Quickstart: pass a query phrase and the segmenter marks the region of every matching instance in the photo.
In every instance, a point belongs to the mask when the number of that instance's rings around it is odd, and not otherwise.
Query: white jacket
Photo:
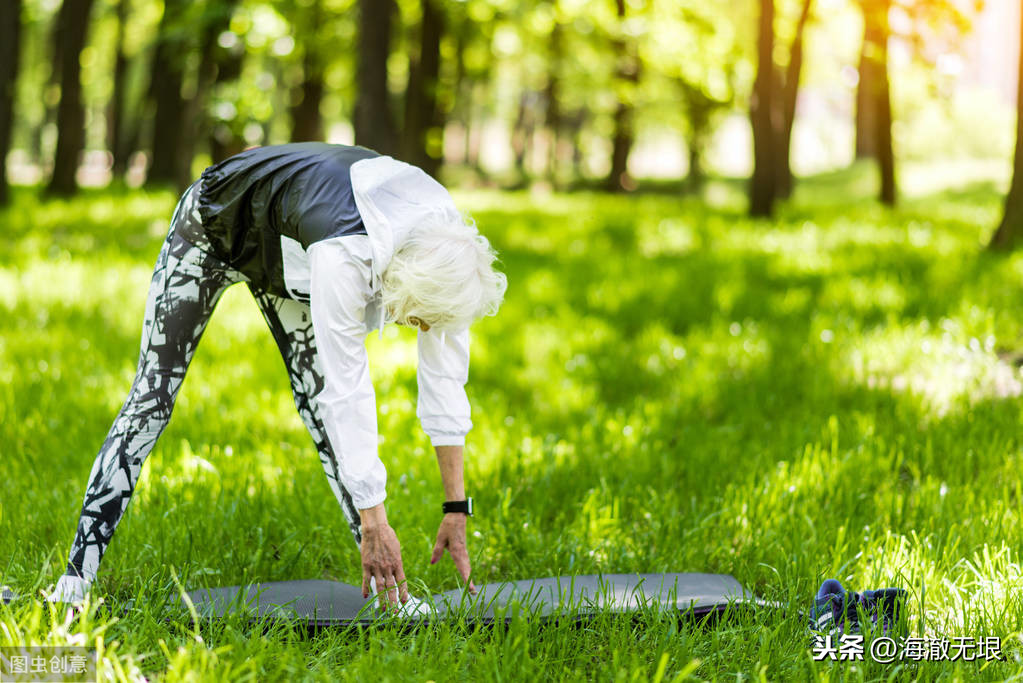
[[[328,437],[339,464],[341,483],[349,491],[357,508],[364,509],[380,504],[386,497],[386,470],[378,455],[378,437],[375,400],[364,341],[367,333],[385,324],[380,293],[381,278],[396,249],[425,217],[439,213],[453,220],[462,219],[446,189],[420,169],[385,156],[358,161],[350,168],[355,200],[368,235],[351,235],[314,242],[308,249],[308,260],[285,254],[285,275],[289,288],[308,284],[312,321],[326,386],[315,398],[321,409]],[[447,332],[418,332],[418,387],[417,416],[434,446],[463,444],[471,425],[469,404],[464,388],[469,372],[469,331]]]

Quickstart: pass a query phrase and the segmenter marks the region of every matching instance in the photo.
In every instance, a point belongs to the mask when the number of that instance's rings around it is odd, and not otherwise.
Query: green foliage
[[[736,188],[711,186],[716,205],[658,197],[550,196],[468,193],[457,196],[501,252],[511,285],[503,312],[475,328],[470,389],[475,425],[467,448],[467,485],[479,504],[469,543],[477,581],[593,572],[702,571],[730,573],[764,597],[793,603],[788,615],[767,612],[704,631],[647,614],[636,624],[603,617],[587,629],[556,627],[542,633],[523,620],[492,634],[439,626],[411,635],[397,632],[326,633],[310,640],[285,625],[255,628],[233,619],[195,631],[163,617],[176,586],[327,577],[357,583],[360,561],[290,397],[283,365],[250,296],[239,286],[225,295],[196,355],[171,423],[145,467],[141,484],[101,570],[105,604],[70,623],[35,600],[0,612],[0,642],[103,642],[110,667],[166,680],[561,679],[733,678],[897,680],[950,678],[999,680],[1020,674],[1018,634],[1023,627],[1020,502],[1020,374],[997,354],[1023,347],[1023,255],[993,256],[979,249],[999,213],[998,193],[986,185],[925,196],[889,213],[865,199],[864,178],[845,175],[810,180],[774,223],[749,221]],[[0,582],[32,595],[60,575],[92,459],[133,377],[145,290],[173,202],[172,196],[114,190],[41,205],[28,190],[16,194],[0,244]],[[832,666],[812,663],[800,617],[819,581],[833,575],[856,589],[899,584],[912,591],[912,623],[928,634],[1003,637],[1010,662],[990,665]],[[415,420],[415,335],[395,329],[369,343],[389,484],[388,513],[403,543],[407,574],[435,591],[457,586],[450,561],[428,565],[442,491],[431,451]],[[115,617],[134,598],[135,611]]]
[[[521,141],[526,176],[542,176],[557,187],[576,186],[606,175],[618,102],[634,105],[638,174],[673,172],[682,146],[690,148],[731,172],[744,170],[749,148],[744,124],[720,126],[726,115],[748,107],[755,68],[755,1],[703,2],[696,0],[625,0],[626,18],[618,20],[614,0],[455,0],[438,3],[445,18],[437,105],[449,125],[426,134],[431,151],[443,150],[464,177],[492,174],[495,181],[519,182],[515,145]],[[307,54],[324,77],[323,130],[330,140],[350,140],[358,46],[356,0],[213,0],[187,4],[170,32],[181,43],[178,57],[188,67],[182,93],[187,100],[199,91],[200,42],[212,18],[234,10],[229,28],[216,37],[220,53],[237,57],[196,107],[200,123],[194,171],[208,164],[210,137],[231,148],[288,141],[291,131],[290,110],[300,96]],[[912,54],[891,64],[895,147],[899,159],[1005,157],[1013,145],[1012,108],[1001,96],[981,90],[986,79],[963,63],[976,2],[892,0],[893,54]],[[794,168],[801,174],[846,163],[856,72],[862,41],[863,8],[877,8],[879,0],[821,3],[807,30],[805,70],[793,151]],[[53,22],[60,0],[25,0],[22,71],[18,86],[12,180],[27,183],[47,174],[56,136],[53,112],[60,90],[51,77]],[[87,185],[105,182],[104,155],[111,117],[118,0],[97,1],[81,64],[87,129]],[[161,0],[126,0],[125,52],[128,62],[123,125],[132,150],[148,152],[153,111],[147,100],[153,53],[164,5]],[[388,67],[393,116],[401,123],[410,56],[418,53],[420,0],[395,0],[392,52]],[[777,66],[786,63],[801,3],[797,0],[776,0]],[[616,76],[618,42],[628,43],[628,58],[641,64],[638,82]],[[138,156],[129,180],[140,183],[144,159]],[[652,160],[657,145],[666,148],[662,159]]]

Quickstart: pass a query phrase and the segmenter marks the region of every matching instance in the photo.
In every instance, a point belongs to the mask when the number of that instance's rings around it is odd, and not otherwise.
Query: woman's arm
[[[468,379],[470,348],[470,335],[468,330],[445,332],[431,329],[418,332],[418,357],[417,380],[418,387],[417,414],[423,429],[429,436],[434,446],[462,446],[472,426],[469,402],[464,388]]]
[[[368,243],[356,235],[319,242],[310,247],[311,275],[311,313],[319,358],[324,374],[324,388],[315,398],[321,408],[341,483],[348,491],[360,512],[362,537],[363,593],[368,598],[372,579],[389,603],[408,600],[399,542],[388,522],[383,502],[386,496],[386,471],[377,453],[377,426],[375,400],[365,347],[365,305],[369,298],[370,258]]]
[[[382,503],[371,508],[360,510],[362,529],[361,555],[363,566],[363,598],[369,597],[371,578],[375,583],[379,591],[383,591],[388,603],[394,604],[397,598],[403,605],[409,598],[406,579],[404,573],[399,541],[393,529],[388,522],[384,505]],[[393,592],[395,588],[399,589],[397,595]]]
[[[446,513],[441,522],[431,560],[431,565],[440,560],[445,549],[449,552],[456,567],[463,580],[468,584],[471,593],[475,593],[476,589],[470,579],[471,569],[466,540],[466,529],[467,515],[463,513]],[[465,500],[465,493],[463,467],[463,446],[435,446],[436,453],[443,484],[445,501]]]
[[[446,501],[465,500],[463,465],[463,446],[436,446],[435,449],[443,485]]]
[[[378,455],[377,411],[365,343],[365,306],[370,297],[369,279],[370,271],[368,243],[353,236],[322,241],[310,246],[310,308],[319,364],[324,380],[323,388],[313,397],[319,406],[338,471],[339,479],[359,510],[371,508],[381,504],[386,496],[386,470]]]
[[[469,330],[444,333],[433,330],[418,335],[419,359],[417,377],[419,388],[417,412],[424,430],[430,437],[435,448],[446,501],[464,500],[466,496],[463,469],[463,447],[466,433],[471,429],[470,408],[464,387],[468,377],[469,355]],[[447,513],[442,519],[430,563],[439,561],[447,549],[460,575],[468,583],[471,593],[476,591],[470,580],[471,569],[466,542],[466,515],[462,513]]]

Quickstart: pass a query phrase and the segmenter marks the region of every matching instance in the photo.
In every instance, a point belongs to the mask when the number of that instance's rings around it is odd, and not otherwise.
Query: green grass
[[[809,180],[774,222],[749,221],[734,185],[713,185],[703,201],[652,194],[627,197],[468,193],[457,196],[501,252],[511,287],[501,315],[476,325],[469,392],[475,425],[467,450],[467,486],[479,505],[469,540],[476,581],[597,572],[707,571],[732,574],[761,596],[805,608],[822,578],[837,577],[856,590],[896,584],[910,590],[912,632],[930,636],[1000,636],[1009,661],[995,664],[821,664],[812,662],[804,626],[797,616],[763,613],[705,631],[648,614],[637,624],[602,618],[584,630],[516,622],[505,631],[467,633],[458,627],[323,634],[311,639],[283,624],[260,630],[233,619],[201,630],[163,621],[163,604],[177,587],[307,578],[360,579],[359,557],[291,400],[283,365],[251,298],[240,286],[225,295],[196,356],[171,423],[144,468],[142,482],[100,570],[105,603],[71,623],[36,600],[0,612],[0,643],[101,643],[110,676],[173,680],[407,679],[713,679],[826,680],[1001,679],[1022,675],[1021,374],[998,355],[1023,349],[1023,255],[993,256],[981,248],[1001,210],[998,189],[982,183],[915,197],[893,212],[873,204],[861,171]],[[62,572],[90,465],[133,377],[145,290],[174,201],[172,195],[112,190],[45,204],[23,189],[0,222],[0,582],[35,595]],[[434,458],[414,416],[415,342],[413,333],[396,329],[368,340],[389,481],[388,514],[401,539],[407,575],[437,592],[458,585],[450,561],[428,565],[442,495]],[[121,618],[110,615],[134,597],[136,610]]]

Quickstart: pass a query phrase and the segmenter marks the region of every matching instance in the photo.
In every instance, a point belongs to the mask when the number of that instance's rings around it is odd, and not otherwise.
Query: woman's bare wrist
[[[376,506],[366,509],[360,510],[361,525],[364,531],[371,530],[388,526],[386,513],[383,502]]]

